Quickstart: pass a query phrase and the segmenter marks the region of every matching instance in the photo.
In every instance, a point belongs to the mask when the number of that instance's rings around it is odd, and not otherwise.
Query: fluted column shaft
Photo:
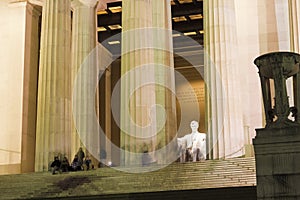
[[[210,158],[223,158],[243,155],[244,138],[242,118],[242,111],[239,94],[240,82],[240,76],[244,75],[238,74],[237,55],[237,37],[236,32],[234,0],[204,0],[205,22],[205,47],[208,54],[205,65],[205,79],[207,83],[207,93],[209,98],[207,102],[207,111],[208,143],[210,154]]]
[[[290,28],[291,46],[291,51],[293,51],[299,53],[300,51],[300,36],[299,38],[300,30],[300,19],[299,21],[300,15],[300,2],[296,0],[288,0],[289,8],[289,16],[290,24],[289,22]]]
[[[70,77],[71,73],[70,66],[70,35],[71,31],[70,18],[70,0],[45,0],[43,5],[42,22],[40,57],[39,77],[38,88],[38,105],[36,137],[36,147],[35,170],[38,171],[48,170],[49,163],[55,154],[63,154],[70,155],[70,136],[71,132],[70,97]]]
[[[296,0],[288,0],[289,14],[289,18],[290,38],[290,47],[291,45],[290,51],[300,53],[300,2]],[[299,91],[300,85],[300,77],[298,73],[295,77],[294,75],[293,81],[294,87],[298,87],[293,90],[294,100],[294,105],[298,108],[296,109],[300,110],[300,95]],[[296,117],[297,122],[300,122],[300,117]]]
[[[88,116],[89,109],[95,110],[95,105],[93,105],[94,99],[89,98],[93,95],[88,95],[94,91],[90,84],[89,80],[93,79],[97,80],[97,68],[93,67],[89,68],[88,66],[95,66],[96,62],[95,56],[88,56],[94,49],[96,45],[96,8],[97,0],[74,0],[72,3],[73,16],[72,23],[72,53],[71,57],[72,69],[72,92],[76,92],[72,99],[73,105],[73,120],[77,128],[73,127],[72,136],[72,156],[76,153],[79,147],[82,146],[88,149],[90,145],[94,148],[99,148],[94,146],[98,146],[99,138],[93,138],[91,137],[99,134],[93,134],[95,126],[91,125],[92,121]],[[74,89],[74,81],[78,82],[77,86]],[[83,68],[85,68],[84,72],[80,71]],[[78,76],[80,72],[83,76]]]
[[[125,0],[122,3],[122,47],[121,70],[121,146],[125,151],[122,156],[122,163],[126,165],[135,164],[139,164],[140,160],[129,152],[140,153],[147,151],[151,152],[153,158],[159,162],[163,161],[155,155],[154,151],[165,146],[175,134],[176,130],[175,109],[175,100],[166,88],[170,89],[175,87],[174,78],[174,74],[163,67],[173,68],[172,39],[171,32],[167,33],[154,30],[158,28],[166,30],[171,30],[171,13],[169,0],[154,0],[150,1],[146,0],[137,1]],[[154,49],[158,42],[163,45],[163,49]],[[166,124],[160,124],[165,121],[160,108],[163,108],[166,119]],[[146,82],[152,84],[142,84]]]

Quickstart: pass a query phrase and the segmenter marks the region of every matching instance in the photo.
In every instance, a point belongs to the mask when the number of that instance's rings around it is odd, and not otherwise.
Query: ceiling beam
[[[121,29],[117,29],[119,30],[113,30],[98,32],[98,41],[101,42],[102,42],[111,37],[113,37],[113,39],[121,39],[121,34],[118,33],[121,33]],[[114,36],[114,35],[118,34],[119,34],[118,37]]]
[[[189,22],[190,21],[173,22],[172,25],[172,29],[183,33],[183,32],[192,31],[196,31],[203,30],[203,19],[195,19],[197,20],[192,20]]]
[[[107,3],[107,8],[111,7],[115,7],[120,6],[122,7],[122,1],[116,1],[118,2],[113,2]]]
[[[117,13],[107,14],[98,15],[97,18],[98,27],[112,25],[116,24],[120,24],[121,26],[121,21],[122,13],[120,12]]]
[[[186,16],[187,15],[203,14],[203,3],[201,2],[196,3],[198,4],[190,3],[180,4],[180,6],[174,5],[171,6],[172,13],[172,17]]]

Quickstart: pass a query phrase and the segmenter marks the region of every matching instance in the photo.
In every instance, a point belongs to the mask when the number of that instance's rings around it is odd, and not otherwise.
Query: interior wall
[[[118,97],[120,97],[120,91],[115,91],[113,90],[117,89],[115,87],[120,79],[121,75],[121,60],[117,58],[111,65],[110,71],[111,75],[111,84],[110,82],[111,88],[111,93],[116,92]],[[111,141],[116,147],[120,147],[120,131],[119,124],[116,122],[120,122],[120,115],[116,116],[114,116],[111,112],[111,137]],[[118,148],[111,148],[110,156],[111,162],[115,165],[120,165],[120,153],[121,152],[116,149]],[[116,110],[120,110],[120,102],[117,102],[117,99],[121,99],[117,98],[113,100],[113,105],[111,106],[115,106]]]
[[[25,28],[26,2],[9,3],[9,0],[2,0],[0,3],[0,25],[1,29],[0,34],[0,42],[1,46],[0,51],[0,92],[1,96],[0,101],[0,160],[0,174],[20,173],[21,156],[22,122],[23,102],[24,63]]]
[[[110,96],[110,91],[107,90],[106,71],[107,70],[105,70],[99,81],[99,113],[100,121],[99,119],[100,126],[105,136],[102,133],[100,136],[100,147],[99,158],[101,162],[101,165],[99,162],[99,166],[102,166],[102,164],[107,164],[107,160],[106,162],[107,157],[107,155],[106,158],[103,158],[103,153],[102,153],[104,150],[106,155],[111,151],[108,150],[107,139],[109,139],[111,134],[110,128],[110,125],[106,122],[109,121],[110,121],[110,117],[107,112],[107,107],[109,107],[109,105],[107,104],[111,103],[107,101],[107,96]]]
[[[181,81],[178,79],[176,79],[176,95],[178,100],[177,103],[177,115],[178,133],[178,137],[181,137],[187,134],[191,133],[190,123],[193,119],[199,122],[199,131],[205,134],[205,85],[204,81],[198,73],[192,77],[187,76],[189,69],[184,69],[184,73],[182,70],[176,70],[180,73],[186,77],[186,81]],[[191,68],[192,73],[194,72],[193,68]]]

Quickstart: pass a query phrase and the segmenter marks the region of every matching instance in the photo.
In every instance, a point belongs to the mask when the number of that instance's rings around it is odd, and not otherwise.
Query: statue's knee
[[[197,154],[199,151],[199,149],[197,148],[193,148],[192,151],[193,154]]]

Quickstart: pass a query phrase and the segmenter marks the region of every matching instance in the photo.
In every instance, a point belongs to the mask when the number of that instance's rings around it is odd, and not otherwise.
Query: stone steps
[[[235,158],[226,160],[208,160],[204,162],[186,163],[174,163],[166,167],[156,171],[141,173],[129,173],[116,170],[118,168],[103,168],[87,171],[73,172],[53,175],[49,172],[39,173],[34,173],[11,175],[4,175],[0,176],[0,186],[1,198],[6,199],[51,198],[97,195],[123,194],[145,192],[188,190],[211,188],[256,186],[255,162],[254,158]],[[143,171],[162,166],[150,166],[142,167]],[[129,168],[134,171],[141,171],[140,165]],[[124,166],[123,170],[130,169]]]

